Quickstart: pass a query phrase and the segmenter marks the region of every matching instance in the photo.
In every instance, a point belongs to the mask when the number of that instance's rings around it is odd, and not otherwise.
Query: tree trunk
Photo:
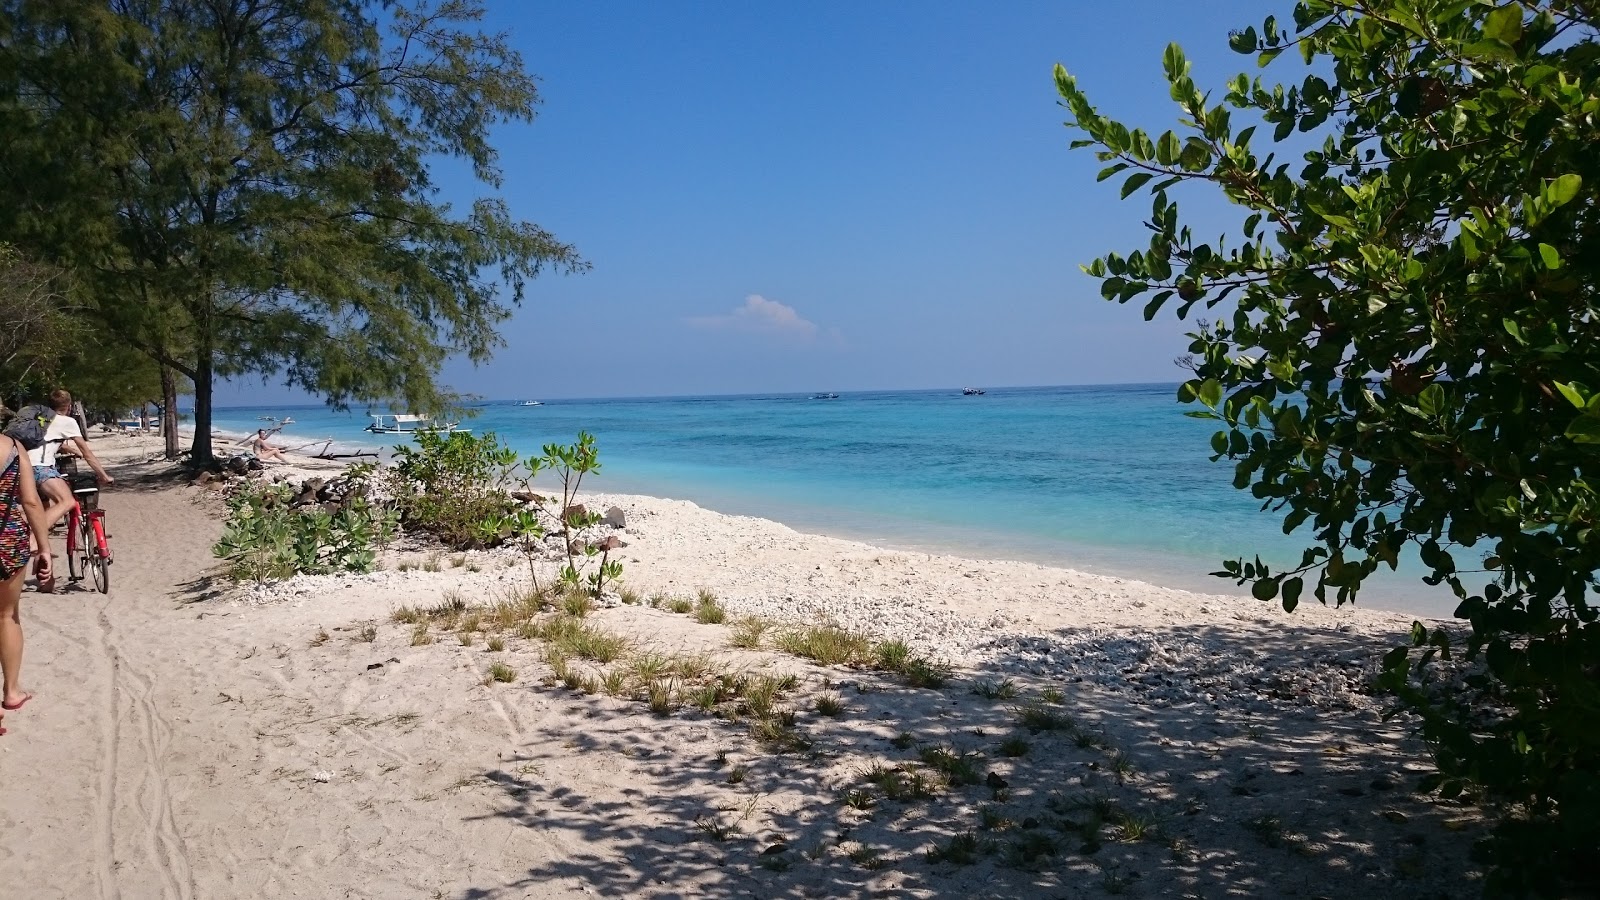
[[[178,439],[177,374],[171,367],[161,363],[160,370],[162,393],[161,430],[164,440],[164,448],[166,459],[177,459],[181,452]]]
[[[209,336],[200,334],[197,347],[194,383],[194,431],[191,449],[191,463],[198,466],[208,465],[214,460],[211,434],[212,414],[213,362]]]

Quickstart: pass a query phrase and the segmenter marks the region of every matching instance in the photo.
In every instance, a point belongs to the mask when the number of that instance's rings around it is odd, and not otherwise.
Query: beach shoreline
[[[584,492],[579,502],[624,513],[623,583],[639,597],[715,596],[727,619],[719,625],[653,605],[601,605],[584,622],[630,647],[612,666],[589,662],[562,676],[544,642],[490,624],[529,584],[526,560],[509,550],[450,553],[414,540],[387,549],[371,575],[298,576],[270,584],[233,584],[210,553],[225,514],[216,485],[191,485],[158,457],[159,438],[95,440],[120,483],[103,498],[117,556],[112,592],[25,596],[31,702],[0,746],[0,777],[15,786],[0,814],[16,883],[51,885],[62,897],[112,893],[185,897],[367,896],[728,898],[754,896],[1089,897],[1123,881],[1149,896],[1368,896],[1399,878],[1420,891],[1459,893],[1477,877],[1467,851],[1482,822],[1471,810],[1401,790],[1428,769],[1422,746],[1365,686],[1377,657],[1411,619],[1368,611],[1305,609],[1291,616],[1258,601],[1204,596],[1046,566],[892,551],[652,497]],[[608,669],[648,663],[782,680],[795,746],[766,744],[734,706],[703,712],[688,700],[692,675],[671,676],[679,703],[654,713],[643,696],[607,695]],[[744,616],[763,616],[778,631],[826,622],[893,640],[952,667],[944,684],[919,686],[887,671],[817,664],[765,643],[750,649],[731,640]],[[299,459],[263,477],[330,478],[343,466]],[[951,759],[980,767],[977,785],[938,772]],[[979,850],[967,863],[938,861],[968,833]],[[898,797],[911,776],[931,780],[925,796]]]

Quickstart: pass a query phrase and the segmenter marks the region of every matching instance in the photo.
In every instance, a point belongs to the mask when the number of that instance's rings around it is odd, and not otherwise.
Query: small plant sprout
[[[621,602],[626,605],[640,605],[644,603],[644,599],[641,594],[629,587],[621,587],[618,592]]]
[[[915,745],[916,741],[912,732],[903,730],[895,737],[890,739],[889,742],[894,748],[901,750],[905,750],[909,749]]]
[[[871,792],[861,788],[857,788],[847,791],[843,796],[842,801],[846,806],[859,811],[869,810],[875,806],[876,802]]]
[[[429,632],[427,622],[418,622],[413,628],[411,636],[411,646],[421,646],[433,643],[433,639]]]
[[[1014,712],[1020,725],[1032,733],[1062,731],[1071,729],[1073,724],[1070,718],[1041,704],[1031,703],[1014,708]]]
[[[697,602],[693,613],[696,620],[702,624],[722,624],[726,619],[726,609],[709,593],[702,591],[701,598]]]
[[[771,628],[770,623],[763,619],[753,616],[746,616],[735,622],[729,641],[730,645],[736,648],[753,650],[761,648],[765,634]]]
[[[516,677],[516,672],[509,666],[498,662],[491,665],[489,670],[489,674],[492,681],[500,683],[509,683],[514,681]]]
[[[467,556],[463,553],[457,554],[451,558],[451,566],[455,568],[460,568],[465,566],[467,561]]]
[[[1152,818],[1138,815],[1117,809],[1109,818],[1114,827],[1114,833],[1117,840],[1126,843],[1132,843],[1150,839],[1156,834],[1157,822]]]
[[[1135,769],[1131,759],[1126,752],[1119,751],[1113,757],[1110,763],[1110,769],[1120,784],[1125,782],[1135,774]]]
[[[843,700],[837,693],[829,692],[817,696],[814,702],[814,708],[818,714],[829,717],[836,717],[843,713],[845,705]]]
[[[1012,758],[1017,758],[1027,755],[1031,747],[1027,740],[1018,736],[1013,736],[1000,741],[999,748],[1001,755]]]
[[[882,868],[885,864],[880,850],[863,844],[856,847],[849,852],[848,857],[853,863],[865,869],[874,870]]]
[[[994,700],[1008,700],[1013,699],[1019,694],[1013,679],[1007,678],[1000,681],[982,680],[975,683],[971,692],[983,698]]]
[[[695,602],[687,598],[675,597],[667,600],[666,606],[672,613],[685,614],[690,613],[695,607]]]
[[[599,681],[601,691],[614,698],[621,698],[626,696],[628,692],[628,684],[629,680],[626,672],[619,669],[614,669],[601,675]]]
[[[989,831],[1002,831],[1010,828],[1015,824],[1001,812],[999,808],[992,805],[985,804],[978,807],[979,825],[982,830]]]
[[[392,611],[390,618],[395,624],[415,624],[423,619],[424,613],[415,607],[407,605],[399,607]]]
[[[584,618],[594,609],[593,599],[586,593],[575,589],[564,594],[561,604],[561,609],[565,614],[574,618]]]
[[[880,642],[873,649],[874,659],[878,667],[893,672],[903,672],[913,656],[909,646],[903,641],[897,639]]]
[[[709,839],[716,842],[724,842],[739,835],[740,831],[737,823],[726,822],[710,817],[703,817],[696,819],[695,823],[700,832]]]
[[[487,650],[491,652],[501,652],[505,650],[505,642],[500,636],[496,635],[489,638],[486,643]]]
[[[981,755],[976,753],[956,753],[953,749],[946,747],[925,747],[920,752],[920,758],[930,768],[943,774],[953,786],[977,785],[983,781],[984,769]]]
[[[947,844],[942,847],[935,845],[929,848],[926,854],[930,863],[948,862],[958,865],[971,865],[977,861],[982,845],[975,832],[968,831],[953,836]]]
[[[377,636],[377,629],[373,624],[369,624],[362,627],[356,636],[356,641],[364,643],[371,643],[375,641]]]
[[[461,646],[470,646],[473,642],[473,632],[467,629],[463,629],[457,632],[458,639]]]
[[[1040,698],[1043,702],[1055,705],[1059,705],[1065,702],[1065,697],[1061,690],[1053,687],[1049,687],[1041,691]]]
[[[309,641],[309,646],[314,648],[322,646],[332,638],[325,629],[319,629],[318,633]]]
[[[673,683],[669,680],[659,679],[649,683],[647,690],[647,701],[650,711],[655,715],[664,717],[670,715],[674,706],[675,692],[673,688]]]
[[[899,671],[913,687],[936,689],[943,687],[951,677],[950,667],[941,663],[936,663],[921,657],[914,657]]]

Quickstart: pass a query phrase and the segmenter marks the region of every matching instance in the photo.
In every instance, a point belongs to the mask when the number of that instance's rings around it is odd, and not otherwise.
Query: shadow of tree
[[[987,679],[989,694],[1004,694],[1008,668],[1024,660],[1002,660],[940,690],[913,689],[877,674],[806,668],[846,697],[847,713],[834,719],[802,711],[798,727],[814,744],[809,752],[780,753],[761,748],[740,724],[691,711],[655,719],[638,704],[590,699],[556,688],[526,688],[593,705],[581,733],[530,733],[511,759],[482,775],[498,791],[493,816],[545,834],[553,851],[512,883],[471,888],[463,898],[531,896],[559,884],[609,897],[1059,897],[1133,893],[1150,896],[1243,897],[1469,896],[1479,893],[1479,875],[1468,856],[1478,817],[1469,807],[1415,796],[1409,789],[1428,765],[1424,749],[1399,722],[1382,722],[1374,701],[1352,709],[1320,709],[1292,696],[1253,710],[1255,697],[1153,706],[1125,687],[1015,675],[1016,698],[984,697],[972,691],[977,679]],[[1172,639],[1202,639],[1224,657],[1302,660],[1308,651],[1381,654],[1383,642],[1311,628],[1247,633],[1214,629],[1171,629]],[[892,800],[864,777],[875,766],[925,772],[931,748],[982,756],[976,784],[950,785],[928,799]],[[969,832],[971,855],[960,852],[929,855]],[[1033,709],[1033,732],[1019,724],[1024,709]],[[1057,703],[1039,699],[1047,687],[1062,692]]]

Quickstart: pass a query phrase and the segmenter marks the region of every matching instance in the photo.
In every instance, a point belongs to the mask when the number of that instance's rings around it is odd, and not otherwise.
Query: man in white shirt
[[[74,503],[71,488],[56,467],[58,454],[64,447],[84,459],[91,466],[101,486],[111,486],[114,481],[90,448],[75,418],[71,415],[72,397],[67,391],[58,389],[50,394],[50,403],[56,414],[47,427],[43,445],[28,452],[41,498],[45,505],[45,521],[52,526],[64,516]]]

